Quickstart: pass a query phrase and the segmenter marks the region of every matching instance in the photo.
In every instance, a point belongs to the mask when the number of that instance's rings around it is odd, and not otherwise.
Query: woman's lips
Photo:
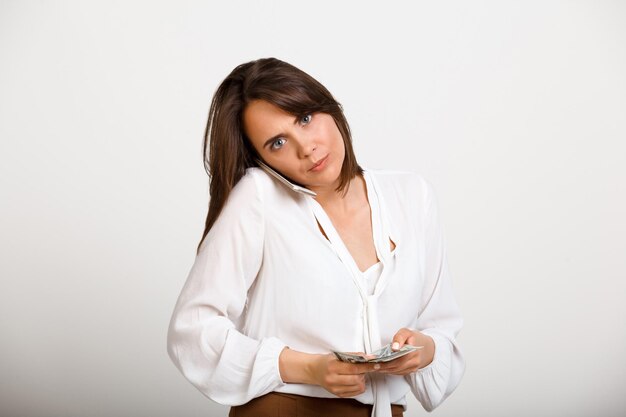
[[[326,155],[326,156],[316,163],[313,167],[308,170],[311,172],[318,172],[322,170],[326,166],[326,162],[328,158],[329,155]]]

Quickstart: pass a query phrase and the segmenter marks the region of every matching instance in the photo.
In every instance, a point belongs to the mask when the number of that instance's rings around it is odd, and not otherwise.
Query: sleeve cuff
[[[257,355],[255,366],[253,370],[252,378],[254,381],[257,377],[256,373],[258,373],[258,378],[260,391],[265,393],[270,392],[277,388],[284,386],[286,384],[281,378],[279,366],[279,358],[281,353],[286,346],[285,343],[274,337],[270,337],[262,340]]]
[[[431,332],[427,331],[421,332],[433,338],[435,345],[435,351],[432,362],[428,365],[414,372],[408,377],[414,394],[425,410],[429,412],[433,410],[445,399],[449,380],[451,361],[451,354],[452,356],[450,341],[435,330]]]
[[[440,335],[435,331],[424,330],[420,333],[430,336],[433,340],[435,345],[435,349],[433,358],[430,364],[424,367],[417,370],[416,373],[418,375],[430,372],[434,368],[438,366],[438,363],[444,364],[448,369],[450,364],[450,342],[445,338]]]
[[[266,394],[285,385],[280,376],[279,365],[279,356],[285,346],[278,338],[270,337],[259,340],[253,340],[237,332],[233,331],[228,339],[215,371],[215,376],[211,383],[211,393],[208,397],[221,404],[230,405],[241,405],[256,397]]]

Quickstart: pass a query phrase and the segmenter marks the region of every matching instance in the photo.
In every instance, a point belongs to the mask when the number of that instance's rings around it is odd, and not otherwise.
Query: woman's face
[[[297,117],[264,100],[254,100],[247,105],[243,113],[243,122],[245,131],[253,146],[265,162],[284,175],[314,191],[337,186],[345,154],[343,138],[332,116],[325,113],[314,113],[301,117]]]

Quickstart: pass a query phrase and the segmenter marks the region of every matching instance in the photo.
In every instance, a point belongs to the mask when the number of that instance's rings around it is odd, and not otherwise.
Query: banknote
[[[345,352],[339,352],[335,351],[333,352],[340,361],[354,363],[374,363],[387,362],[396,359],[416,350],[424,348],[421,346],[404,345],[399,351],[393,351],[390,344],[388,344],[366,356],[363,354],[357,354]]]

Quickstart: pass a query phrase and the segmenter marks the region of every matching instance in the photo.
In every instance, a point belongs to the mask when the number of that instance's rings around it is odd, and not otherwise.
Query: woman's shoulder
[[[240,178],[233,188],[232,193],[248,199],[253,198],[265,204],[277,199],[283,199],[296,192],[291,192],[261,168],[257,167],[250,167],[245,170],[244,175]],[[293,194],[290,198],[294,198]]]
[[[273,181],[269,175],[259,167],[249,167],[245,169],[244,174],[237,182],[233,188],[233,190],[237,189],[241,189],[242,191],[259,193],[257,192],[273,185]]]
[[[282,190],[284,186],[281,185],[276,179],[271,176],[265,171],[258,167],[250,167],[246,168],[244,177],[241,178],[246,180],[246,181],[255,183],[257,188],[264,194],[272,193],[278,191]]]
[[[422,174],[408,170],[382,169],[365,169],[380,185],[384,191],[394,191],[399,195],[403,196],[416,195],[424,200],[432,191],[432,185]]]

